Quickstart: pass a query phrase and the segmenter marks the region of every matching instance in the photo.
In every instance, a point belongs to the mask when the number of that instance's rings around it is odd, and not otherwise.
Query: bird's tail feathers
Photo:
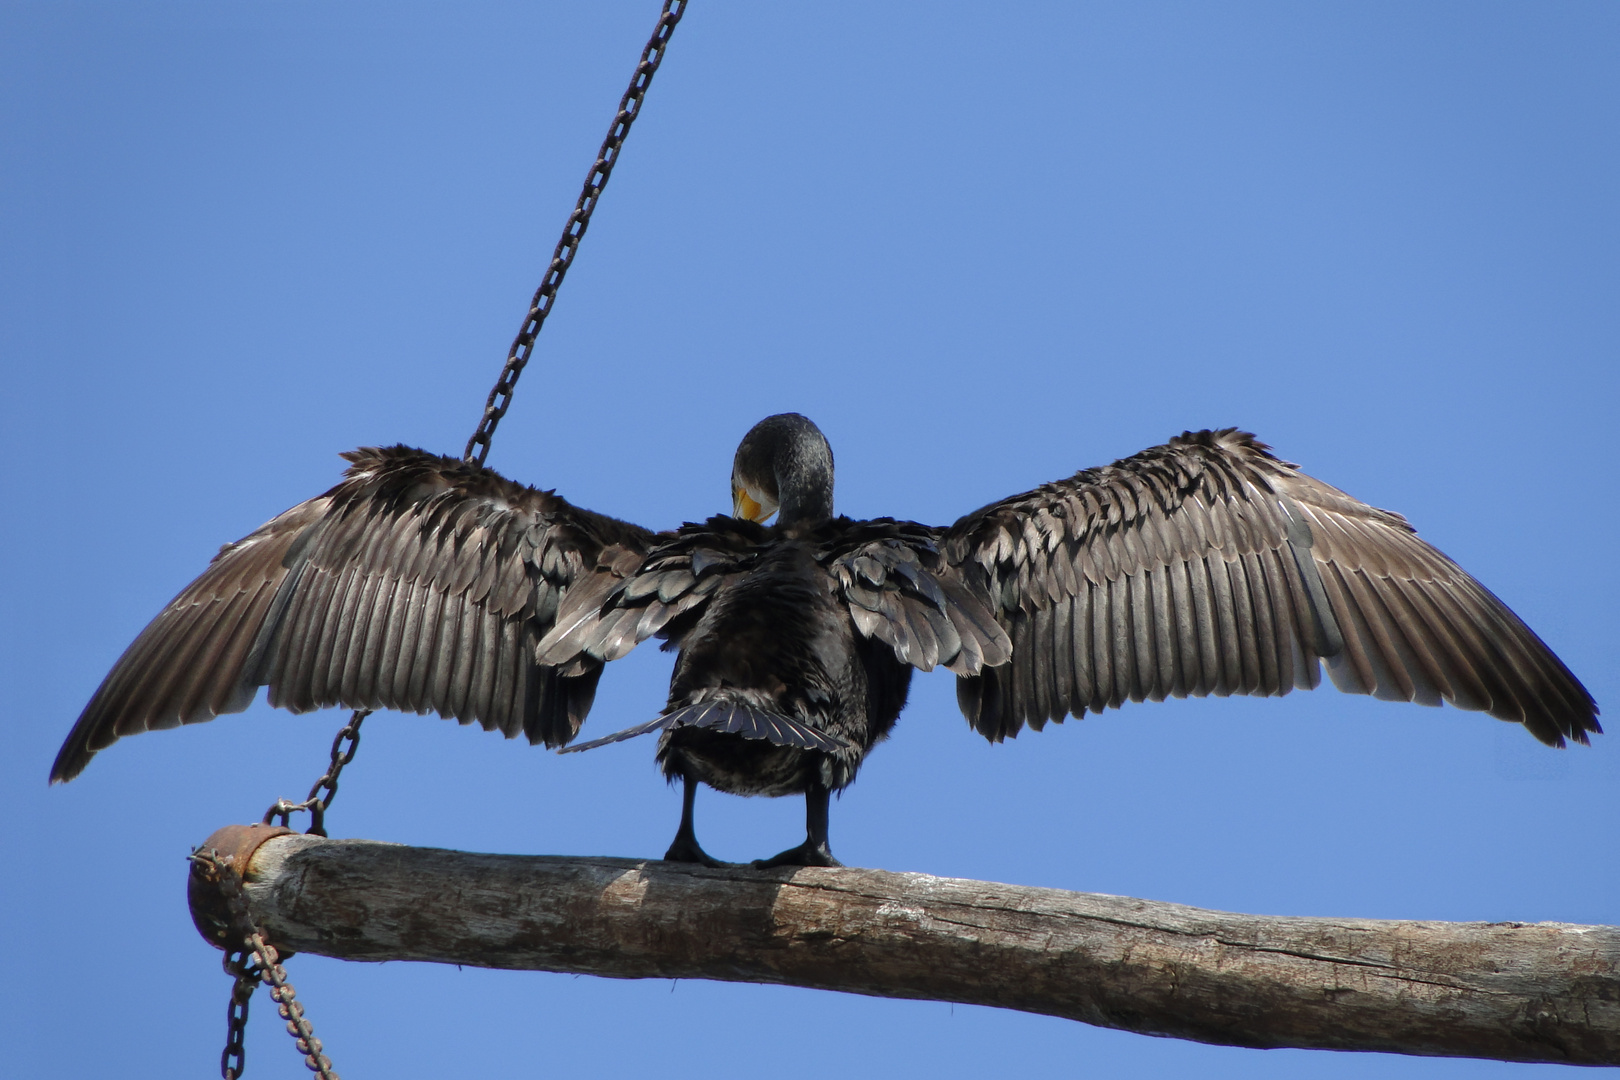
[[[675,708],[652,720],[589,742],[565,748],[562,752],[583,751],[658,731],[680,727],[697,727],[736,734],[746,738],[766,740],[778,745],[831,753],[848,748],[850,743],[783,714],[738,701],[714,700]]]

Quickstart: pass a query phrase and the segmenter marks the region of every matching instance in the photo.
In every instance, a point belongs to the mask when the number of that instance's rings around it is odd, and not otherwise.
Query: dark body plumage
[[[735,794],[776,796],[802,793],[817,785],[840,789],[852,780],[864,754],[892,728],[904,704],[910,670],[893,658],[862,647],[829,577],[816,560],[813,546],[800,538],[763,546],[753,565],[724,581],[695,624],[676,638],[680,652],[671,683],[669,709],[715,702],[738,703],[809,721],[816,730],[839,742],[835,749],[810,750],[763,740],[739,739],[706,727],[683,726],[667,730],[660,739],[657,760],[672,780],[690,774],[713,788]]]
[[[733,473],[734,516],[657,533],[588,512],[470,465],[403,448],[356,451],[346,480],[231,546],[153,621],[115,666],[65,742],[51,778],[69,779],[116,737],[244,709],[258,685],[269,684],[272,702],[298,711],[330,705],[439,713],[556,747],[572,741],[585,717],[602,666],[655,635],[679,652],[665,709],[654,719],[571,751],[659,730],[658,761],[666,776],[686,784],[682,824],[667,857],[712,862],[695,838],[692,803],[698,783],[737,794],[806,795],[807,841],[766,862],[833,864],[827,840],[828,794],[847,785],[904,708],[912,669],[950,668],[967,721],[993,742],[1071,715],[1167,696],[1278,695],[1318,685],[1323,662],[1340,689],[1432,705],[1443,701],[1520,723],[1553,746],[1600,731],[1592,698],[1552,652],[1485,587],[1417,537],[1405,520],[1312,479],[1239,431],[1186,433],[1165,445],[995,503],[942,528],[884,519],[862,522],[832,516],[833,455],[815,425],[793,413],[759,423],[739,446]]]

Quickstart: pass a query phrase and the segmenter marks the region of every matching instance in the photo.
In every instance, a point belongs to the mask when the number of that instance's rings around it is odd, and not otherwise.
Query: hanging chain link
[[[361,723],[370,714],[370,710],[356,710],[346,725],[335,736],[331,749],[329,768],[312,786],[305,801],[295,803],[280,798],[268,809],[262,819],[262,824],[273,824],[279,816],[281,826],[288,826],[290,815],[295,812],[308,811],[312,817],[307,833],[326,837],[324,814],[334,798],[338,788],[338,781],[343,768],[353,760],[359,744]]]
[[[245,949],[226,951],[223,966],[227,974],[233,976],[233,985],[228,1004],[228,1031],[226,1044],[221,1056],[221,1074],[224,1080],[237,1080],[245,1072],[245,1036],[251,997],[263,974],[254,961],[252,952]]]
[[[272,998],[308,1069],[323,1080],[340,1080],[304,1013],[274,946],[267,943],[250,913],[238,874],[230,858],[220,856],[217,851],[198,849],[189,857],[224,894],[244,947],[227,952],[224,967],[234,980],[228,1012],[227,1043],[221,1057],[221,1074],[224,1080],[239,1080],[245,1068],[245,1033],[250,997],[260,980],[270,985]]]
[[[640,112],[642,100],[662,60],[670,36],[683,15],[688,0],[665,0],[659,21],[642,54],[641,59],[583,187],[577,203],[564,228],[545,277],[534,297],[526,318],[511,347],[505,364],[487,400],[479,426],[466,445],[462,460],[483,466],[489,452],[493,433],[509,407],[517,379],[530,358],[537,337],[589,223],[598,199],[607,183],[632,124]]]

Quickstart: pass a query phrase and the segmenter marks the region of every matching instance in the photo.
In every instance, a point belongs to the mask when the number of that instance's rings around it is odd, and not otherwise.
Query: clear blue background
[[[838,453],[840,509],[944,523],[985,502],[1135,451],[1189,427],[1243,425],[1324,480],[1404,514],[1536,627],[1604,704],[1616,702],[1616,334],[1620,327],[1620,8],[1611,3],[765,4],[695,0],[497,439],[491,465],[592,508],[663,528],[727,508],[730,453],[754,420],[790,408],[817,419]],[[13,1075],[211,1076],[221,1047],[227,979],[189,924],[181,892],[189,846],[309,786],[342,717],[268,711],[120,742],[69,787],[45,787],[50,758],[102,675],[151,616],[226,542],[336,481],[341,449],[387,442],[459,454],[656,12],[654,3],[12,3],[0,5],[0,371],[4,829],[0,839],[0,1027]],[[991,748],[963,727],[947,675],[919,677],[907,716],[832,813],[834,849],[851,864],[1138,896],[1255,913],[1620,924],[1615,736],[1559,753],[1490,718],[1334,694],[1136,706]],[[931,1075],[1451,1077],[1552,1075],[1553,1067],[1197,1046],[1009,1012],[741,985],[635,982],[299,957],[291,975],[344,1075],[538,1077],[605,1071],[678,1077]],[[427,717],[374,718],[332,814],[335,834],[487,851],[658,856],[679,815],[643,741],[566,759]],[[752,858],[798,841],[803,804],[703,794],[700,835],[720,857]],[[588,734],[643,720],[661,703],[669,659],[647,648],[608,671]],[[251,1078],[307,1076],[260,994],[249,1037]]]

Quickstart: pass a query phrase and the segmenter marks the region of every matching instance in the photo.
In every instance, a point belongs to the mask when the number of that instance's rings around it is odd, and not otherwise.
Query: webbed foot
[[[713,858],[704,851],[693,836],[679,833],[663,857],[664,861],[673,862],[695,863],[714,868],[733,868],[743,864],[724,862]]]
[[[768,859],[755,860],[750,864],[754,869],[761,869],[782,866],[803,866],[840,867],[844,865],[832,855],[826,842],[813,843],[809,839],[795,847],[782,852]]]

